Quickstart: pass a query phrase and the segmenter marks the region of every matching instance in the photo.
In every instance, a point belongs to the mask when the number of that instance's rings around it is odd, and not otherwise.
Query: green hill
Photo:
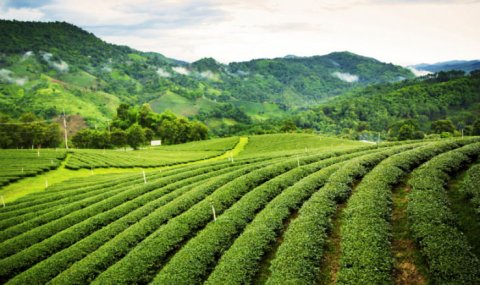
[[[378,84],[340,96],[318,106],[298,113],[293,120],[298,128],[310,128],[329,133],[358,134],[372,132],[381,132],[385,137],[387,132],[396,133],[403,124],[411,125],[415,131],[428,132],[435,132],[432,128],[432,122],[448,119],[453,122],[455,131],[465,130],[465,134],[473,133],[472,126],[480,116],[480,72],[473,72],[469,75],[465,75],[461,72],[451,71],[430,75],[425,77],[392,84]]]
[[[248,124],[286,116],[294,110],[316,104],[330,97],[339,95],[347,91],[375,83],[395,82],[407,78],[413,78],[413,74],[407,69],[346,52],[338,52],[323,56],[305,57],[289,57],[222,64],[211,58],[202,59],[191,64],[166,57],[162,54],[141,52],[127,47],[106,43],[92,34],[65,22],[25,22],[0,20],[0,91],[1,113],[15,117],[24,112],[31,112],[46,118],[56,117],[64,108],[68,115],[82,115],[90,125],[106,125],[106,121],[112,118],[119,103],[137,104],[150,103],[156,112],[172,109],[175,113],[207,121],[216,133],[229,132],[231,126]]]

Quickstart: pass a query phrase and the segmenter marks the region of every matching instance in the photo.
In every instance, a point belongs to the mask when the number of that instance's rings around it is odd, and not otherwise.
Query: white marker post
[[[215,209],[212,203],[211,205],[213,216],[214,222],[216,222],[216,214]]]
[[[24,173],[24,168],[22,166],[21,172]]]
[[[48,188],[48,181],[46,178],[45,183],[45,188]]]
[[[143,177],[145,185],[147,183],[145,171],[142,169]]]
[[[300,167],[300,164],[299,157],[297,154],[297,167]]]
[[[93,167],[91,167],[91,175],[93,175]]]
[[[0,196],[2,202],[3,208],[5,208],[5,204],[3,196]]]

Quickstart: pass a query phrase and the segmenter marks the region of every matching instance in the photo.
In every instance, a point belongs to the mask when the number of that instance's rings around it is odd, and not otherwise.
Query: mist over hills
[[[411,66],[420,71],[437,72],[443,71],[460,70],[464,71],[467,73],[480,69],[480,60],[473,60],[469,61],[461,60],[454,60],[450,61],[442,62],[432,64],[428,64],[424,63]]]

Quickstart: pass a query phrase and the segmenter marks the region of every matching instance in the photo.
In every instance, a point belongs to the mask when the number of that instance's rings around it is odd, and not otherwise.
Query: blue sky
[[[66,21],[81,27],[112,43],[127,45],[143,51],[155,51],[170,57],[190,61],[206,57],[213,57],[222,62],[248,60],[254,58],[275,57],[293,54],[301,56],[320,55],[335,51],[349,51],[402,65],[458,59],[480,59],[480,0],[470,0],[296,0],[126,0],[0,0],[0,18],[8,19],[44,21]]]

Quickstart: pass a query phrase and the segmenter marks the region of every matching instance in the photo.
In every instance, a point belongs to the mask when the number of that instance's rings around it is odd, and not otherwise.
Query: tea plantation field
[[[69,178],[6,203],[4,207],[0,204],[0,284],[325,284],[480,284],[480,265],[475,227],[479,230],[479,170],[480,138],[371,144],[306,134],[283,134],[224,139],[136,151],[74,150],[65,157],[65,151],[54,158],[62,162],[55,171],[64,171]],[[471,209],[472,230],[463,231],[464,216],[458,213],[458,208]],[[106,169],[104,174],[74,175],[94,168]],[[15,157],[17,150],[0,152],[4,157]],[[14,160],[4,160],[13,170]],[[451,198],[458,192],[462,199]],[[140,173],[138,166],[148,170]]]

